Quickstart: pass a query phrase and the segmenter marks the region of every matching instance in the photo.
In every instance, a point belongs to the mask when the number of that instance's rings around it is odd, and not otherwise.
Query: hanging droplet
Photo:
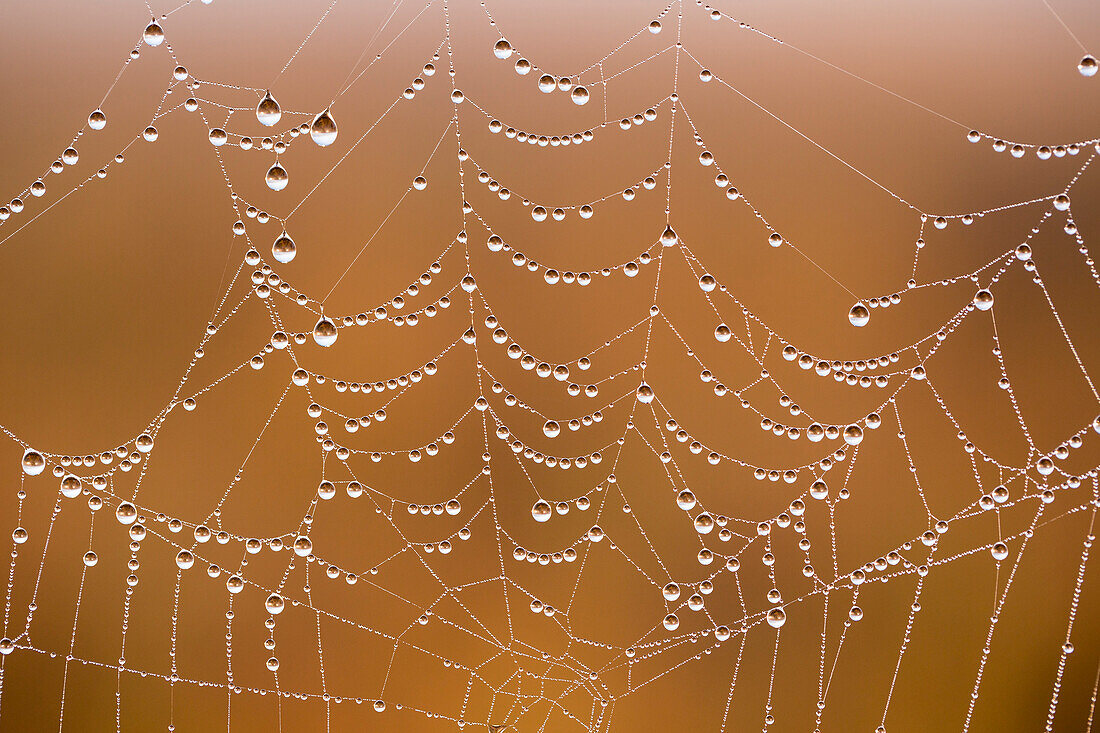
[[[636,397],[638,401],[644,404],[651,403],[654,397],[654,393],[651,387],[647,383],[642,382],[637,389],[636,393]]]
[[[129,525],[134,523],[137,518],[137,508],[131,502],[122,502],[116,509],[116,517],[119,522],[124,525]]]
[[[574,103],[579,106],[582,106],[588,103],[590,96],[586,87],[582,86],[576,86],[571,93],[571,98]]]
[[[26,450],[22,459],[22,468],[25,473],[32,476],[41,474],[44,471],[46,464],[44,457],[38,452],[31,450]]]
[[[98,558],[97,554],[93,551],[89,551],[84,554],[83,559],[83,563],[88,567],[94,567],[98,562]]]
[[[143,33],[143,39],[146,44],[152,47],[158,46],[164,41],[164,33],[162,28],[155,22],[151,22],[145,29]]]
[[[195,557],[189,550],[180,550],[177,554],[175,560],[176,564],[182,571],[190,568],[195,564]]]
[[[991,548],[991,553],[994,559],[998,561],[1001,561],[1007,558],[1009,554],[1009,548],[1004,542],[996,542]]]
[[[781,627],[785,624],[786,618],[785,611],[781,608],[773,608],[767,612],[767,621],[770,626],[777,629]]]
[[[282,113],[279,105],[268,90],[257,105],[256,112],[257,119],[262,125],[270,127],[278,123],[281,118]]]
[[[859,445],[862,441],[864,436],[862,428],[857,425],[853,424],[846,427],[843,434],[844,439],[847,444],[853,446]]]
[[[534,520],[541,523],[549,520],[552,515],[552,509],[550,504],[544,500],[539,500],[532,506],[531,513]]]
[[[666,225],[666,228],[661,235],[660,240],[663,245],[667,247],[671,247],[677,245],[678,241],[678,236],[670,225]]]
[[[279,594],[271,593],[265,602],[265,607],[270,614],[275,615],[281,614],[285,607],[285,601]]]
[[[75,165],[79,160],[79,152],[74,148],[69,146],[62,154],[62,162],[66,165]]]
[[[68,498],[76,498],[81,494],[82,486],[80,478],[73,474],[69,474],[62,479],[60,487],[61,493]]]
[[[316,324],[313,330],[313,337],[316,343],[323,347],[328,347],[332,345],[336,342],[338,334],[336,325],[326,317],[322,315]]]
[[[544,93],[548,93],[552,92],[556,89],[557,83],[553,76],[547,75],[542,75],[538,81],[538,89]]]
[[[1078,69],[1081,74],[1086,77],[1091,77],[1097,74],[1098,66],[1098,62],[1096,58],[1091,55],[1085,55],[1078,65]]]
[[[494,45],[494,55],[501,60],[505,60],[511,57],[514,51],[509,42],[506,39],[502,38]]]
[[[96,109],[88,116],[88,126],[93,130],[102,130],[106,125],[106,118],[104,113],[100,109]]]
[[[275,260],[284,264],[291,262],[294,258],[296,254],[296,246],[294,242],[285,231],[274,241],[272,248],[272,254]]]
[[[868,308],[861,301],[852,307],[848,315],[849,320],[852,325],[858,327],[865,326],[869,321],[870,316]]]
[[[288,181],[288,172],[277,162],[270,167],[266,174],[265,179],[267,186],[274,191],[280,191],[286,188]]]
[[[543,431],[546,436],[552,438],[557,437],[560,433],[560,426],[555,420],[549,420],[544,423]]]
[[[994,301],[993,293],[986,289],[981,289],[974,295],[973,302],[976,308],[983,311],[988,311],[993,307]]]
[[[336,140],[338,132],[336,123],[327,109],[314,119],[310,127],[310,135],[314,142],[319,146],[324,147],[330,145]]]
[[[148,142],[154,142],[159,138],[159,133],[157,129],[153,126],[148,126],[143,132],[143,138]]]

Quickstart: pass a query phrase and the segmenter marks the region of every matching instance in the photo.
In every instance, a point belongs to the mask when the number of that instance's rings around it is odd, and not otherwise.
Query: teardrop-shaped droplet
[[[532,506],[531,513],[536,522],[546,522],[552,517],[552,509],[549,503],[544,500],[539,500]]]
[[[316,343],[323,347],[328,347],[332,345],[336,342],[338,334],[336,325],[326,317],[322,315],[316,324],[313,330],[313,337]]]
[[[666,225],[666,228],[662,234],[660,240],[663,245],[667,247],[675,246],[678,242],[678,237],[677,235],[670,225]]]
[[[277,162],[270,167],[266,174],[265,179],[267,185],[271,190],[280,191],[286,188],[289,176],[286,170]]]
[[[296,254],[296,246],[294,242],[285,231],[274,241],[272,248],[272,254],[275,260],[284,264],[291,262],[294,258]]]
[[[869,321],[870,316],[869,311],[865,304],[859,302],[852,306],[848,316],[850,322],[853,326],[860,327],[865,326]]]
[[[257,105],[256,112],[257,119],[261,124],[269,127],[278,123],[282,114],[280,106],[268,90]]]
[[[158,46],[164,41],[164,33],[162,28],[157,23],[153,22],[146,27],[143,33],[143,41],[150,46]]]
[[[323,147],[331,144],[336,140],[338,132],[336,123],[330,112],[327,109],[315,118],[310,127],[310,136],[317,145]]]
[[[104,113],[100,109],[96,109],[88,116],[88,125],[91,129],[96,131],[104,129],[107,121]]]

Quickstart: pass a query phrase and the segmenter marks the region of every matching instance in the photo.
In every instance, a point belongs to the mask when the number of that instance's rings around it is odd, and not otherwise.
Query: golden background
[[[1,513],[31,533],[19,548],[4,635],[21,635],[34,597],[30,644],[3,658],[0,730],[112,730],[119,690],[121,730],[424,730],[485,729],[487,723],[558,732],[594,725],[599,692],[614,697],[596,730],[720,730],[735,665],[738,675],[726,730],[763,729],[776,636],[765,624],[753,626],[738,667],[740,638],[685,643],[630,666],[631,681],[658,678],[628,695],[624,649],[711,627],[704,615],[682,609],[680,631],[664,632],[661,584],[704,580],[694,529],[673,498],[686,483],[710,511],[753,521],[775,518],[809,483],[756,482],[748,469],[695,456],[663,430],[683,479],[673,490],[653,452],[631,431],[614,468],[618,487],[593,495],[595,506],[536,525],[529,513],[536,494],[489,421],[495,504],[501,527],[522,546],[548,553],[574,543],[598,517],[607,539],[578,545],[584,563],[520,564],[494,533],[484,476],[463,495],[460,516],[413,516],[374,493],[319,502],[311,535],[316,554],[363,577],[352,587],[309,565],[313,604],[343,621],[288,606],[276,626],[280,690],[345,697],[340,703],[226,691],[226,578],[208,579],[202,559],[182,577],[175,658],[180,676],[217,685],[167,684],[171,664],[176,548],[151,533],[191,546],[190,527],[172,536],[154,513],[195,523],[222,502],[221,525],[237,537],[294,536],[315,495],[322,465],[304,388],[292,387],[264,430],[294,368],[287,352],[275,351],[260,372],[245,367],[163,422],[147,464],[113,478],[117,496],[137,495],[149,528],[126,627],[126,672],[119,674],[128,537],[108,504],[90,525],[85,500],[60,499],[52,475],[20,479],[21,444],[5,440]],[[167,43],[140,51],[103,104],[109,125],[79,138],[79,165],[44,177],[48,193],[0,226],[3,281],[0,423],[27,445],[50,453],[95,454],[132,441],[169,402],[248,243],[230,232],[237,214],[201,115],[179,109],[157,120],[158,141],[136,140],[107,174],[58,201],[149,125],[174,66],[168,45],[195,79],[271,90],[286,111],[278,129],[312,119],[354,73],[385,51],[332,107],[341,134],[328,149],[299,138],[281,158],[291,183],[276,194],[262,182],[273,153],[220,148],[233,191],[282,218],[334,167],[286,225],[299,253],[279,274],[318,301],[351,266],[325,305],[330,315],[367,311],[409,287],[462,228],[455,136],[450,133],[424,168],[453,111],[445,45],[424,90],[399,104],[353,148],[443,42],[443,2],[374,2],[340,0],[283,74],[278,73],[330,2],[194,1],[163,20]],[[1077,73],[1081,51],[1040,0],[736,4],[734,17],[949,117],[950,121],[684,2],[682,46],[759,108],[679,56],[679,99],[725,173],[774,226],[841,284],[787,247],[769,248],[767,227],[712,185],[682,111],[675,118],[670,216],[679,236],[733,295],[786,341],[829,360],[886,355],[930,334],[974,296],[971,282],[905,292],[921,221],[868,177],[927,212],[960,214],[1058,194],[1093,151],[1042,161],[1031,150],[1020,160],[964,139],[969,127],[1012,141],[1058,144],[1095,137],[1100,119],[1099,79]],[[578,272],[626,262],[654,244],[665,224],[665,177],[631,203],[612,195],[590,220],[534,223],[519,199],[554,205],[589,202],[634,184],[666,162],[671,103],[663,101],[656,120],[624,133],[616,125],[669,96],[677,70],[675,44],[678,3],[659,34],[644,33],[605,61],[607,96],[589,71],[590,103],[579,108],[491,54],[500,35],[548,73],[574,73],[603,57],[665,9],[659,2],[489,1],[497,30],[475,0],[450,0],[451,29],[469,202],[509,244],[541,263]],[[2,7],[0,182],[16,193],[40,176],[99,102],[150,17],[142,3],[46,0]],[[1092,479],[1058,491],[1022,557],[992,642],[970,731],[1039,730],[1047,716],[1091,509]],[[997,468],[977,459],[983,487],[929,383],[976,446],[1007,466],[1033,462],[997,370],[989,316],[970,314],[928,363],[929,382],[908,384],[897,400],[924,497],[937,518],[950,518],[998,483]],[[1017,537],[999,570],[986,549],[931,570],[889,705],[887,731],[962,730],[993,608],[1021,547]],[[466,217],[477,288],[511,338],[550,363],[569,363],[647,316],[657,267],[556,287],[485,248],[485,228]],[[1052,450],[1100,412],[1042,293],[1016,260],[994,289],[996,325],[1019,409],[1040,452]],[[866,436],[835,517],[836,559],[841,575],[929,529],[890,409]],[[817,460],[823,448],[769,436],[732,395],[717,399],[680,342],[656,320],[645,375],[663,404],[700,443],[757,465],[783,467]],[[873,731],[881,721],[916,585],[913,574],[860,589],[864,619],[848,628],[827,695],[823,731]],[[771,694],[772,731],[814,730],[824,605],[801,574],[794,533],[775,529],[776,572],[787,606]],[[423,367],[469,326],[465,292],[452,292],[452,307],[414,327],[343,328],[334,348],[294,347],[303,368],[352,381],[375,381]],[[335,440],[357,449],[404,450],[436,440],[479,394],[472,349],[460,342],[378,422],[352,436],[327,416]],[[482,467],[481,413],[470,413],[436,458],[349,459],[361,481],[405,502],[436,504],[454,496]],[[1096,285],[1059,212],[1030,241],[1044,282],[1086,370],[1100,363]],[[964,276],[1018,245],[1049,207],[1049,200],[924,232],[918,281]],[[701,359],[733,390],[757,380],[759,365],[711,336],[717,322],[682,255],[667,249],[657,303]],[[601,385],[599,398],[567,397],[561,383],[523,371],[491,339],[477,298],[478,352],[488,370],[537,411],[557,417],[583,415],[634,389],[636,371]],[[1059,696],[1055,730],[1084,731],[1094,703],[1100,604],[1093,566],[1087,570]],[[888,392],[842,386],[783,361],[773,338],[765,364],[800,406],[840,425],[863,418]],[[259,352],[275,328],[253,295],[206,345],[179,398],[192,394]],[[537,451],[575,456],[616,440],[635,402],[607,409],[602,424],[547,440],[538,419],[485,391],[494,412]],[[262,591],[251,585],[233,600],[233,678],[242,687],[271,689]],[[960,522],[940,538],[939,558],[1025,531],[1038,504],[1034,499]],[[522,462],[544,498],[570,498],[589,490],[612,470],[610,461],[578,471]],[[1100,171],[1091,166],[1072,188],[1072,215],[1087,243],[1100,228]],[[593,129],[593,142],[540,148],[491,134],[474,103],[509,126],[551,135]],[[645,344],[645,327],[593,356],[593,382],[635,365]],[[760,540],[743,553],[740,583],[751,613],[768,608]],[[807,532],[818,572],[832,578],[828,510],[808,499]],[[528,597],[494,579],[442,598],[426,626],[415,621],[448,588],[497,577],[503,572],[568,615],[530,614]],[[394,395],[337,394],[330,384],[310,386],[315,399],[349,415],[368,414]],[[1100,5],[1061,0],[1056,9],[1084,43],[1099,43]],[[467,270],[458,244],[407,311],[443,296]],[[743,611],[728,572],[705,601],[712,617],[737,629]],[[247,555],[247,578],[268,588],[279,585],[289,553]],[[829,673],[852,597],[844,588],[830,595],[825,675]],[[411,542],[433,542],[469,524],[473,536],[445,556],[407,548],[374,501]],[[858,330],[845,317],[855,297],[905,295]],[[255,106],[256,93],[202,83],[194,95],[237,107]],[[1092,431],[1059,469],[1082,476],[1100,461]],[[201,558],[234,569],[246,554],[239,541],[198,546]],[[796,425],[766,382],[745,393],[761,411]],[[287,330],[309,332],[316,316],[273,294]],[[246,218],[249,239],[267,260],[279,225]],[[501,652],[489,637],[566,658],[570,667]],[[477,182],[474,160],[515,193],[503,202]],[[259,137],[264,131],[249,110],[233,114],[229,130]],[[429,187],[410,193],[367,247],[363,245],[422,171]],[[716,296],[726,322],[743,337],[744,319],[730,299]],[[287,598],[304,599],[301,559],[285,584]],[[635,415],[641,434],[660,442],[647,407]],[[851,465],[848,458],[826,476],[835,495]],[[246,266],[223,310],[249,294]],[[226,111],[201,103],[210,126],[222,124]],[[178,83],[163,108],[177,107],[189,93]],[[80,584],[87,549],[100,557]],[[330,454],[326,476],[348,478]],[[768,333],[749,327],[758,355]],[[401,647],[355,623],[405,640]]]

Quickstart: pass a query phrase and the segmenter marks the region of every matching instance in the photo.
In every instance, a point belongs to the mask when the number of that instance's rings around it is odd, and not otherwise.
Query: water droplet
[[[560,426],[555,420],[549,420],[544,423],[543,431],[546,436],[552,438],[557,437],[560,433]]]
[[[96,131],[104,129],[107,121],[104,113],[100,109],[96,109],[88,116],[88,125],[91,129]]]
[[[334,119],[327,109],[315,118],[310,127],[310,135],[314,142],[319,146],[324,147],[330,145],[336,140],[338,132],[337,126]]]
[[[143,39],[146,44],[152,47],[158,46],[164,41],[164,33],[162,28],[156,23],[152,21],[145,29],[143,33]]]
[[[288,172],[277,162],[270,167],[266,174],[265,179],[267,185],[271,190],[278,191],[285,189],[288,184]]]
[[[549,503],[543,500],[539,500],[532,506],[531,513],[534,520],[541,523],[549,520],[552,515],[552,509]]]
[[[574,103],[579,106],[582,106],[588,103],[590,96],[589,91],[583,86],[576,86],[571,93],[571,98]]]
[[[294,242],[284,230],[272,245],[272,254],[275,260],[284,264],[291,262],[294,258],[296,254],[296,246]]]
[[[1085,55],[1078,65],[1078,69],[1081,74],[1086,77],[1091,77],[1097,74],[1098,66],[1098,62],[1096,58],[1091,55]]]
[[[25,473],[32,476],[41,474],[44,471],[46,464],[44,457],[38,452],[31,450],[27,450],[24,454],[22,460],[22,468]]]
[[[865,304],[860,302],[853,305],[848,315],[849,320],[852,325],[858,327],[865,326],[869,321],[870,316],[869,311]]]
[[[315,342],[322,347],[328,347],[332,345],[336,342],[338,334],[336,325],[326,317],[322,315],[316,324],[313,330],[313,337]]]
[[[663,232],[660,238],[661,243],[666,247],[670,247],[675,246],[678,242],[678,236],[670,225],[666,225],[666,228]]]
[[[499,60],[505,60],[511,57],[514,51],[514,50],[510,44],[506,39],[502,38],[494,45],[493,53]]]
[[[279,105],[268,90],[257,105],[256,112],[257,119],[262,125],[270,127],[278,123],[281,118],[282,113]]]
[[[993,293],[986,289],[981,289],[974,295],[973,302],[976,308],[983,311],[988,311],[993,307],[994,301]]]
[[[773,608],[767,612],[767,623],[774,628],[778,629],[784,625],[786,620],[786,616],[784,610],[781,608]]]

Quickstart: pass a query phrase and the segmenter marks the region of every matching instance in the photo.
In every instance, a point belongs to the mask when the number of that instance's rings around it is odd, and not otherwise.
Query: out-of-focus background
[[[508,725],[519,731],[725,729],[813,730],[820,699],[822,731],[874,731],[886,714],[886,730],[1040,730],[1056,693],[1055,730],[1084,731],[1092,718],[1100,643],[1095,566],[1074,594],[1095,497],[1093,479],[1062,487],[1100,462],[1092,430],[1048,478],[1029,468],[999,511],[975,510],[977,499],[1079,433],[1100,411],[1089,381],[1100,361],[1095,271],[1065,226],[1070,215],[1088,244],[1100,229],[1100,171],[1090,166],[1071,187],[1072,210],[1043,216],[1094,150],[1042,160],[1029,147],[1022,159],[966,139],[968,129],[1013,142],[1056,145],[1095,138],[1100,130],[1100,80],[1077,72],[1082,51],[1042,0],[897,3],[721,2],[722,20],[690,1],[661,16],[662,27],[607,55],[666,9],[654,1],[448,0],[455,80],[466,101],[452,104],[442,0],[154,3],[166,42],[140,48],[102,105],[108,126],[78,138],[79,162],[59,175],[44,173],[97,106],[151,18],[141,2],[48,0],[5,6],[0,14],[0,196],[16,196],[41,175],[47,192],[0,225],[0,423],[23,444],[51,454],[95,455],[132,442],[169,403],[194,393],[260,353],[275,329],[244,268],[219,312],[218,323],[246,297],[175,392],[250,242],[286,281],[337,316],[367,311],[403,292],[437,260],[443,268],[404,308],[411,313],[445,296],[467,271],[461,243],[440,256],[463,226],[455,130],[443,134],[457,108],[468,202],[514,250],[560,271],[595,272],[651,252],[664,258],[645,375],[661,407],[620,400],[594,426],[546,439],[540,418],[490,391],[493,376],[534,411],[557,418],[582,417],[638,387],[636,366],[647,344],[645,325],[597,352],[587,373],[575,361],[648,316],[657,268],[557,286],[485,247],[486,229],[466,215],[482,384],[493,413],[470,412],[434,458],[352,456],[346,464],[371,491],[312,504],[321,477],[347,482],[349,472],[319,446],[305,388],[290,385],[291,356],[277,349],[258,372],[245,366],[157,426],[154,450],[96,494],[108,502],[92,519],[85,498],[60,498],[54,476],[22,477],[20,442],[4,439],[0,518],[29,532],[13,565],[3,630],[18,648],[1,658],[0,729],[17,730],[442,730]],[[1029,239],[1044,291],[1016,259],[994,287],[994,310],[967,315],[927,363],[928,381],[907,383],[857,450],[829,471],[830,502],[805,501],[809,557],[826,584],[917,539],[902,564],[871,572],[857,599],[865,617],[847,628],[850,583],[825,595],[801,574],[800,534],[773,526],[774,582],[754,523],[773,520],[814,480],[759,481],[743,466],[705,461],[710,450],[768,469],[808,465],[839,445],[782,439],[759,429],[760,415],[699,379],[700,361],[744,397],[779,423],[805,427],[779,400],[785,394],[822,423],[860,421],[905,380],[863,390],[816,376],[779,356],[784,343],[820,358],[852,361],[903,352],[894,372],[917,363],[907,346],[934,333],[975,295],[972,281],[907,291],[923,212],[955,216],[1045,198],[938,230],[928,220],[914,278],[922,284],[969,274]],[[381,421],[350,435],[330,412],[324,416],[337,443],[362,451],[403,451],[437,441],[479,396],[474,350],[462,342],[437,359],[470,325],[467,293],[454,289],[450,307],[412,327],[380,323],[342,329],[335,347],[293,346],[300,366],[331,378],[311,398],[347,417],[371,414],[397,394],[337,393],[332,381],[377,382],[437,363],[439,373],[403,390]],[[239,149],[232,134],[265,135],[250,109],[268,87],[285,110],[277,131],[311,120],[353,79],[331,108],[340,136],[326,149],[298,137],[281,157],[290,185],[275,193],[263,183],[274,152]],[[266,548],[251,556],[238,540],[200,545],[177,590],[175,553],[213,510],[233,538],[295,538],[308,511],[317,565]],[[702,539],[720,558],[701,567],[699,537],[674,498],[684,487],[746,539],[739,572],[719,572],[702,612],[681,605],[745,540]],[[490,313],[531,354],[601,388],[592,399],[520,368],[483,324]],[[674,86],[680,97],[672,146],[670,222],[703,266],[654,245],[665,225],[667,171],[629,203],[618,195],[667,161]],[[603,449],[603,464],[565,471],[517,458],[493,433],[495,414],[536,451],[568,457]],[[245,217],[248,238],[235,236],[232,192],[286,223],[298,256],[284,266],[269,257],[280,225]],[[147,526],[134,593],[125,599],[129,535],[112,514],[135,494]],[[1050,0],[1083,44],[1100,53],[1100,5],[1082,0]],[[278,678],[266,668],[264,597],[283,581],[289,604],[275,627]],[[698,161],[703,150],[796,250],[768,245],[769,230]],[[535,223],[524,204],[578,205],[610,195],[590,218]],[[488,121],[546,136],[594,130],[590,143],[534,146],[489,131]],[[591,90],[587,106],[537,90],[538,74],[568,75]],[[233,598],[232,659],[227,663],[226,576],[207,577],[212,561],[255,582]],[[570,500],[588,492],[593,505],[536,524],[529,510],[538,498]],[[934,564],[911,615],[926,529],[952,519],[933,556]],[[858,330],[846,318],[854,301],[898,293],[904,297]],[[273,293],[286,332],[309,332],[318,316]],[[544,554],[576,546],[579,560],[545,565],[513,560],[516,545]],[[780,637],[760,619],[773,583],[788,606]],[[667,411],[707,450],[698,456],[653,422]],[[716,290],[714,314],[696,282],[705,269],[760,321]],[[722,320],[759,355],[782,392],[736,342],[713,339]],[[406,507],[459,497],[461,514],[409,515]],[[178,62],[201,84],[162,97]],[[478,165],[514,194],[505,202],[476,180]],[[483,416],[489,427],[494,503],[483,470]],[[206,135],[217,125],[232,132],[219,160]],[[623,132],[617,122],[654,107],[658,118]],[[328,563],[362,577],[355,585],[324,577]],[[1061,487],[1036,521],[1042,482]],[[160,107],[156,143],[135,140]],[[675,578],[684,596],[666,605],[659,588]],[[502,62],[491,51],[503,35],[518,53]],[[601,544],[578,540],[596,521],[608,535]],[[529,611],[532,596],[560,610],[553,618]],[[1001,390],[995,334],[1013,391]],[[723,623],[736,633],[715,649],[712,628]],[[521,54],[541,70],[518,76],[512,66]],[[666,632],[660,619],[679,606],[680,629]],[[1004,537],[1010,554],[998,563],[987,548]],[[422,548],[447,536],[455,548],[447,555]],[[395,205],[418,174],[429,184]],[[418,76],[427,82],[410,101],[400,97]],[[94,173],[129,145],[102,181]],[[186,523],[177,535],[156,514]],[[722,80],[702,81],[698,62]]]

